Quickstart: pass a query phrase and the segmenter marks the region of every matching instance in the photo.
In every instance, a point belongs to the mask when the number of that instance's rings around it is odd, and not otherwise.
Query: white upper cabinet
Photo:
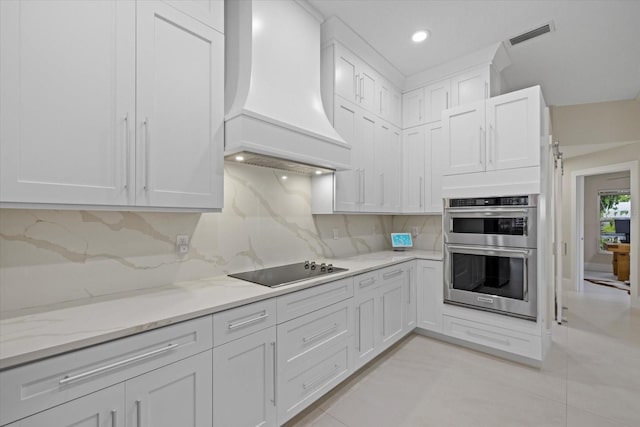
[[[110,205],[128,205],[133,199],[132,163],[135,110],[135,3],[118,1],[84,2],[37,1],[4,1],[0,2],[0,64],[0,193],[0,202]]]
[[[441,122],[435,122],[426,126],[425,135],[426,150],[428,154],[425,163],[429,170],[424,173],[428,178],[428,185],[425,185],[425,211],[429,213],[442,213],[443,208],[442,181],[443,170],[445,166],[443,161],[446,157],[446,147],[443,138],[443,131]]]
[[[401,126],[401,94],[397,89],[386,80],[378,77],[376,90],[377,104],[375,112],[384,120],[388,121],[395,126]]]
[[[334,44],[334,67],[328,67],[329,72],[333,71],[333,82],[328,81],[325,76],[324,84],[333,85],[336,94],[347,100],[355,103],[372,112],[377,113],[376,108],[376,89],[378,77],[375,71],[350,51],[338,44]],[[332,60],[328,56],[325,60]]]
[[[444,144],[447,150],[447,166],[443,175],[456,175],[476,172],[493,171],[540,166],[540,139],[543,132],[541,125],[541,116],[544,104],[539,86],[536,86],[463,106],[451,108],[443,113],[443,132]]]
[[[375,149],[374,151],[376,174],[378,181],[376,186],[377,210],[384,212],[399,212],[401,199],[399,192],[401,178],[400,174],[401,168],[401,131],[393,126],[386,122],[382,121],[377,125],[375,139]]]
[[[402,142],[403,170],[402,185],[402,213],[424,213],[425,158],[426,143],[425,140],[425,126],[420,126],[403,131]]]
[[[450,80],[447,79],[442,81],[429,85],[424,88],[425,107],[425,121],[428,123],[441,120],[442,111],[448,108],[450,103],[449,97],[450,93]]]
[[[472,71],[460,74],[451,78],[451,91],[452,97],[451,102],[451,106],[463,106],[478,101],[486,99],[490,96],[490,66],[485,66]]]
[[[54,1],[1,1],[1,61],[0,86],[2,90],[0,121],[0,202],[14,204],[28,203],[32,206],[52,204],[96,207],[105,206],[209,210],[222,208],[224,35],[204,23],[222,22],[223,2],[198,0],[179,2],[110,0],[86,2]]]
[[[541,110],[540,103],[540,91],[538,86],[488,99],[486,106],[487,138],[487,170],[509,169],[539,165],[540,161]]]
[[[473,103],[448,109],[443,114],[442,126],[447,148],[447,155],[444,160],[448,163],[443,173],[446,175],[477,172],[485,170],[485,101],[480,101]]]
[[[138,60],[137,83],[138,102],[137,125],[138,139],[137,162],[137,204],[158,207],[216,208],[222,206],[223,158],[223,137],[224,35],[162,2],[138,2]]]
[[[361,199],[361,184],[362,176],[359,163],[362,155],[361,151],[362,147],[358,142],[359,134],[357,128],[359,125],[359,117],[361,114],[356,107],[347,102],[337,100],[334,112],[334,127],[340,136],[351,144],[351,148],[352,170],[340,171],[335,172],[335,211],[355,212],[359,210],[359,206]]]
[[[419,88],[403,94],[402,97],[402,125],[404,129],[419,125],[424,123],[424,88]]]

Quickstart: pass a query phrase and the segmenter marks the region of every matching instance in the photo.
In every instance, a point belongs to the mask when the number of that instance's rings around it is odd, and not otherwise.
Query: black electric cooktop
[[[344,268],[335,267],[331,264],[322,263],[318,264],[315,262],[306,261],[297,263],[275,267],[232,274],[228,276],[270,287],[276,287],[286,285],[305,280],[348,270]]]

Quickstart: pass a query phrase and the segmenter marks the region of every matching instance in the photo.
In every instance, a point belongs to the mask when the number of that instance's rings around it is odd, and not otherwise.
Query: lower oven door
[[[536,272],[537,250],[486,246],[469,246],[446,244],[445,250],[444,268],[445,272],[444,297],[445,303],[461,305],[533,320],[537,318],[537,276]]]

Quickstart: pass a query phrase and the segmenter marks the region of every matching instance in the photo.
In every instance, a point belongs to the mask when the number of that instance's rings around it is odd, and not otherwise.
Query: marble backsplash
[[[415,246],[420,249],[439,250],[441,246],[441,216],[315,215],[310,214],[310,178],[288,173],[288,179],[283,180],[281,171],[245,165],[225,164],[225,206],[222,213],[156,213],[109,211],[81,211],[0,209],[0,311],[3,317],[10,317],[14,312],[138,290],[164,286],[172,283],[308,259],[344,257],[389,249],[389,233],[418,228],[419,234],[415,239]],[[175,250],[176,237],[185,233],[191,237],[190,252],[182,257]],[[334,228],[338,237],[334,240]]]

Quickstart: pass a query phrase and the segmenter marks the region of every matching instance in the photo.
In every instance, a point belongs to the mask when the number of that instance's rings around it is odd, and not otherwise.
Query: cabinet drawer
[[[345,342],[329,348],[319,354],[303,366],[298,369],[278,374],[278,422],[282,424],[301,411],[351,374],[353,357],[353,343]]]
[[[356,296],[367,292],[372,289],[376,288],[382,285],[382,280],[380,270],[375,271],[359,275],[354,277],[354,292]]]
[[[276,323],[276,302],[275,298],[257,302],[214,314],[213,318],[214,338],[214,346],[218,346],[225,343],[275,325]]]
[[[279,325],[277,329],[279,371],[286,371],[306,362],[316,354],[340,341],[345,341],[351,337],[353,332],[353,299],[349,299]]]
[[[282,323],[295,318],[301,316],[343,300],[353,297],[353,278],[347,278],[320,285],[311,288],[285,295],[277,298],[278,323]]]
[[[12,369],[0,372],[0,408],[0,426],[4,424],[104,388],[160,367],[212,348],[212,319],[210,315],[201,318],[181,323],[58,356]]]
[[[457,338],[489,347],[528,357],[539,359],[541,350],[541,338],[538,336],[531,335],[520,332],[453,317],[445,315],[443,315],[444,334]]]

